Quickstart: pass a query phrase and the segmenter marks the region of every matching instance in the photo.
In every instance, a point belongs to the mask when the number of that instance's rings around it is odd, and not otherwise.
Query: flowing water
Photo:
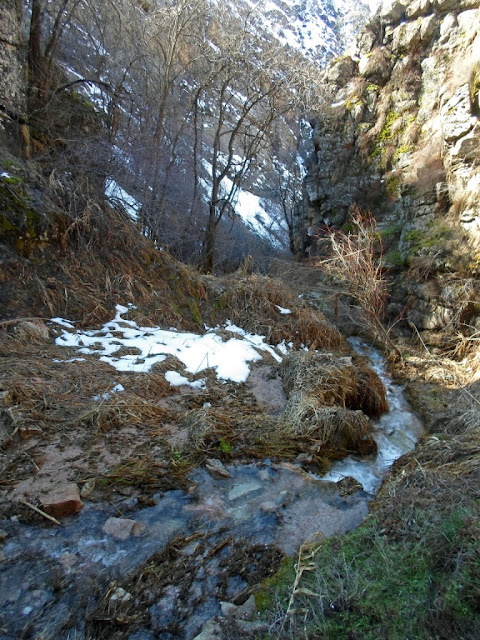
[[[322,480],[336,482],[345,477],[353,477],[361,484],[366,492],[373,494],[377,491],[387,470],[400,456],[413,450],[419,437],[423,432],[422,424],[411,410],[409,405],[404,396],[402,386],[394,383],[386,370],[384,360],[378,351],[358,338],[350,338],[349,342],[357,352],[368,357],[374,370],[383,382],[386,389],[389,412],[374,423],[373,434],[378,446],[378,453],[376,457],[368,459],[350,456],[334,464],[328,474],[324,476]]]
[[[115,504],[86,503],[80,514],[65,519],[60,526],[39,526],[25,525],[14,519],[2,522],[1,526],[7,535],[0,567],[0,639],[31,638],[81,639],[93,637],[88,619],[99,620],[98,610],[115,611],[115,599],[132,600],[133,606],[139,606],[133,595],[111,587],[113,581],[119,581],[136,571],[157,554],[161,554],[174,539],[181,550],[170,566],[172,581],[164,584],[160,594],[153,590],[141,600],[148,603],[149,624],[131,635],[131,640],[153,638],[189,640],[197,635],[205,621],[221,613],[221,601],[232,601],[265,576],[257,573],[260,565],[270,562],[274,570],[283,555],[293,555],[312,532],[320,532],[326,536],[343,533],[359,525],[368,512],[368,503],[379,486],[387,468],[402,454],[413,449],[422,427],[411,412],[399,386],[394,384],[386,372],[380,354],[356,340],[353,347],[368,356],[387,389],[390,412],[374,424],[379,453],[367,460],[350,457],[334,465],[327,476],[318,478],[291,464],[264,463],[228,465],[230,478],[215,479],[204,469],[198,469],[189,476],[190,492],[170,491],[157,496],[153,506],[141,508],[134,496],[120,497]],[[104,525],[110,517],[134,519],[137,524],[138,535],[126,535],[124,539],[112,536]],[[349,495],[343,493],[334,482],[349,476],[359,481],[364,488]]]

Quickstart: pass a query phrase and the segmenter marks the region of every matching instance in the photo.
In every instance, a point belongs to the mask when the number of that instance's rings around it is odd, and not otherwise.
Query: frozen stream
[[[334,465],[328,475],[320,479],[291,464],[259,463],[227,466],[230,478],[214,478],[204,469],[198,469],[189,475],[190,492],[172,491],[156,496],[156,505],[141,509],[135,496],[120,496],[115,504],[86,503],[80,514],[63,520],[60,527],[46,523],[41,526],[24,525],[14,518],[0,523],[5,541],[0,562],[0,640],[27,638],[86,640],[98,637],[138,640],[190,640],[198,634],[204,621],[221,614],[221,601],[234,601],[265,576],[257,573],[263,555],[278,563],[282,555],[293,555],[308,536],[319,531],[326,536],[343,533],[358,526],[367,513],[369,500],[378,488],[386,469],[402,454],[413,449],[422,427],[411,412],[399,386],[392,383],[377,352],[354,340],[354,348],[370,357],[374,368],[386,385],[390,412],[379,420],[374,427],[380,453],[373,459],[348,458]],[[174,539],[179,552],[167,567],[167,581],[158,592],[154,590],[123,595],[111,583],[117,580],[128,589],[128,577],[166,548]],[[121,635],[97,635],[91,621],[102,620],[97,610],[116,612],[119,595],[137,612],[142,611],[142,623],[133,627],[131,633],[123,627]],[[135,520],[137,529],[123,538],[112,534],[105,523],[111,517]],[[364,490],[347,495],[334,482],[351,475],[362,484]]]

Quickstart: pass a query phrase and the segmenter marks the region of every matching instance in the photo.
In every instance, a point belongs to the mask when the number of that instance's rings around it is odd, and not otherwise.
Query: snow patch
[[[201,335],[173,330],[166,330],[156,327],[141,327],[136,322],[123,317],[133,306],[117,305],[115,318],[103,326],[100,330],[82,331],[75,331],[71,323],[60,318],[51,320],[65,329],[56,340],[56,345],[79,349],[78,353],[98,356],[100,360],[123,372],[149,372],[155,364],[163,362],[168,355],[173,355],[184,364],[185,371],[191,374],[195,374],[208,368],[215,368],[218,379],[240,383],[246,381],[250,372],[249,363],[262,360],[262,353],[268,353],[279,363],[287,350],[283,342],[278,348],[268,345],[264,336],[252,334],[229,322],[223,328],[236,336],[224,341],[218,333],[219,328],[207,330],[205,334]],[[187,384],[194,388],[202,388],[204,381],[191,382],[176,372],[171,371],[166,378],[172,385]],[[120,349],[130,351],[119,356]]]

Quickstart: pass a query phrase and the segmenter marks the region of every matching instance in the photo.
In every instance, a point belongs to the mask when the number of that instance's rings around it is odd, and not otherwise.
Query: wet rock
[[[0,543],[6,542],[5,541],[8,537],[8,536],[7,532],[2,529],[0,529]]]
[[[220,604],[221,610],[223,617],[227,618],[234,617],[237,615],[238,610],[238,606],[230,602],[221,602]]]
[[[41,498],[41,508],[48,514],[56,518],[72,515],[77,513],[83,508],[83,504],[80,498],[79,489],[75,483],[67,483],[53,489]]]
[[[60,562],[63,568],[67,571],[69,571],[74,565],[78,563],[78,559],[77,555],[73,553],[66,552],[60,556]]]
[[[238,607],[237,612],[237,617],[245,619],[249,619],[253,617],[257,611],[254,595],[251,595],[244,604]]]
[[[143,525],[136,521],[131,519],[111,517],[103,524],[102,530],[109,535],[119,540],[125,540],[131,535],[139,536],[143,529]]]
[[[144,629],[143,629],[135,631],[132,635],[128,636],[128,640],[155,640],[156,636],[151,631]]]
[[[232,501],[261,489],[261,485],[256,481],[252,480],[252,481],[240,484],[235,486],[228,494],[228,498]]]
[[[222,479],[231,478],[231,475],[220,460],[211,458],[206,460],[206,468],[209,473],[213,478],[218,479]]]
[[[168,628],[173,622],[177,613],[177,604],[181,591],[179,586],[171,585],[165,589],[163,596],[156,604],[152,605],[149,609],[153,628],[160,631]]]
[[[221,640],[223,636],[222,628],[219,622],[215,619],[208,620],[203,626],[201,633],[196,636],[193,640]]]

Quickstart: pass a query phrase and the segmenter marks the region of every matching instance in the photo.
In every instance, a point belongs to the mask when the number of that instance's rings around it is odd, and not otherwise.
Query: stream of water
[[[80,514],[65,519],[60,527],[25,525],[14,519],[0,523],[7,537],[2,550],[4,561],[0,563],[0,640],[34,637],[78,640],[91,637],[86,620],[108,591],[113,598],[112,582],[132,573],[156,554],[161,553],[173,539],[193,539],[183,546],[176,565],[172,565],[172,584],[166,584],[160,595],[153,593],[148,601],[149,625],[131,635],[131,640],[153,638],[190,640],[198,634],[204,622],[221,613],[221,601],[232,601],[255,581],[255,571],[261,554],[293,555],[312,532],[320,532],[327,536],[344,533],[359,525],[368,512],[368,504],[378,487],[387,468],[402,454],[413,449],[422,427],[410,410],[400,386],[394,384],[386,372],[380,354],[355,340],[353,347],[371,358],[372,365],[386,385],[390,412],[374,424],[379,453],[369,459],[348,458],[335,464],[327,476],[318,478],[290,464],[259,463],[227,466],[231,478],[215,479],[204,469],[197,469],[189,476],[190,492],[172,491],[156,496],[156,505],[140,509],[135,496],[120,496],[115,504],[86,503]],[[139,533],[120,539],[109,534],[104,525],[111,517],[135,519]],[[354,477],[364,489],[344,496],[334,483],[347,476]],[[188,570],[178,586],[173,571],[183,559]],[[234,566],[232,560],[239,548],[250,560]]]

